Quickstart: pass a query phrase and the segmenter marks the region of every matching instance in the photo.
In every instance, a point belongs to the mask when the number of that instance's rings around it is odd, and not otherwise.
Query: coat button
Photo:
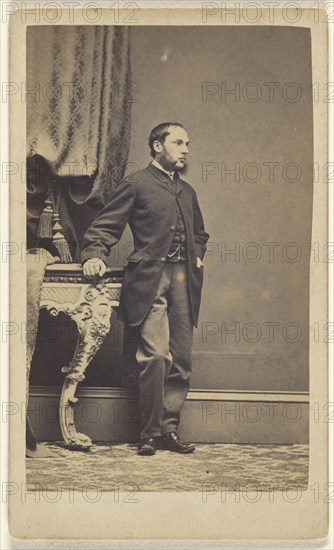
[[[170,228],[171,230],[175,230],[175,225],[171,225]]]
[[[165,257],[161,257],[161,262],[165,262],[166,260],[166,258]]]

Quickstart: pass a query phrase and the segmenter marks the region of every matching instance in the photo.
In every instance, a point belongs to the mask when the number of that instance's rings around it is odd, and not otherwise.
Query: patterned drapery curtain
[[[131,124],[131,80],[129,27],[121,26],[37,26],[28,28],[27,39],[27,166],[28,246],[35,247],[38,222],[44,207],[48,189],[52,188],[66,238],[78,252],[76,231],[69,214],[71,204],[88,205],[99,209],[108,201],[116,183],[124,176],[129,148]]]

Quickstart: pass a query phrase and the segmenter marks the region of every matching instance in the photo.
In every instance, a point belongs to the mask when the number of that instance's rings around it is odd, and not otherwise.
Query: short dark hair
[[[183,124],[176,122],[163,122],[153,128],[150,134],[148,142],[150,149],[150,153],[153,158],[155,157],[156,153],[153,148],[154,141],[158,141],[162,144],[164,143],[165,139],[169,133],[169,127],[179,127],[183,128]]]

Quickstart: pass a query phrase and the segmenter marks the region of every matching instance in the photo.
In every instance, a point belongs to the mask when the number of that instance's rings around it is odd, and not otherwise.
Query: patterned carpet
[[[136,454],[136,446],[132,444],[118,444],[103,443],[95,444],[88,453],[71,451],[63,447],[61,443],[42,443],[41,445],[56,455],[51,458],[30,458],[26,460],[28,490],[67,490],[71,489],[105,491],[118,490],[151,491],[201,491],[204,484],[210,484],[222,490],[241,489],[247,487],[249,491],[258,490],[306,489],[308,480],[308,445],[249,445],[227,444],[197,444],[195,453],[188,455],[181,455],[167,451],[159,451],[152,457],[143,457]]]

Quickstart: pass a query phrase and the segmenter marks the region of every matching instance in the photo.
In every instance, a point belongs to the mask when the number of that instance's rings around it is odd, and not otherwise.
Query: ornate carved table
[[[76,323],[78,330],[78,338],[76,348],[71,362],[60,370],[66,374],[62,389],[59,408],[59,415],[62,434],[66,445],[73,450],[88,450],[92,445],[91,439],[84,434],[77,432],[74,419],[74,406],[78,400],[75,396],[78,383],[84,380],[86,369],[103,342],[111,327],[111,314],[114,308],[118,308],[124,270],[120,268],[108,269],[102,278],[87,279],[83,276],[81,264],[55,264],[46,267],[41,294],[40,309],[44,308],[48,310],[51,315],[56,316],[62,311]]]

